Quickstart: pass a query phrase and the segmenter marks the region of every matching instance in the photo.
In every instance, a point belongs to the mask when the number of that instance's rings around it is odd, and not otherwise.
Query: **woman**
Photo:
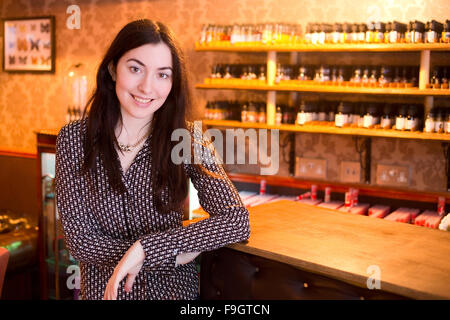
[[[198,299],[198,276],[193,259],[201,252],[215,249],[228,244],[248,239],[250,233],[248,214],[235,188],[218,162],[210,141],[204,140],[200,129],[185,121],[185,114],[190,105],[189,93],[183,55],[170,30],[161,23],[148,20],[139,20],[127,24],[116,36],[101,63],[97,75],[97,88],[89,101],[90,107],[83,119],[64,126],[58,134],[56,146],[56,182],[57,204],[68,249],[81,267],[81,299]],[[178,165],[171,161],[171,150],[177,142],[170,139],[175,129],[188,129],[192,137],[192,149],[201,149],[202,163],[186,161]],[[188,191],[187,180],[188,176],[197,190],[201,206],[210,214],[209,218],[182,228],[183,206]]]

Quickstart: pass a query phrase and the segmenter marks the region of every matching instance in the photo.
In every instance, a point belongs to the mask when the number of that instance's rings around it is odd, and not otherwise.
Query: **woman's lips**
[[[155,99],[148,98],[138,97],[132,94],[131,95],[136,102],[140,105],[147,105],[153,101]]]

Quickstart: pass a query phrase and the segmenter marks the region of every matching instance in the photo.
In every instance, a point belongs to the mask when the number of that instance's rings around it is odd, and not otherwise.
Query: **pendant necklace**
[[[118,146],[121,151],[126,152],[131,152],[132,150],[133,149],[145,140],[150,134],[150,129],[149,132],[138,140],[135,144],[131,145],[125,144],[121,144],[123,143],[118,142]]]

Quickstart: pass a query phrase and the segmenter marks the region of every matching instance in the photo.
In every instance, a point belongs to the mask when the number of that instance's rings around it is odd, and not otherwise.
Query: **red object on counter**
[[[443,216],[445,213],[445,197],[438,197],[438,209],[437,213],[441,216]]]
[[[326,187],[325,190],[324,202],[327,203],[329,203],[331,200],[331,189],[330,187]]]
[[[421,210],[417,209],[409,208],[405,208],[401,207],[403,208],[399,208],[384,218],[384,219],[398,222],[409,223],[414,223],[416,218]]]
[[[350,191],[345,193],[345,206],[346,208],[350,208],[352,203],[352,194]]]
[[[369,216],[377,218],[382,218],[386,216],[389,212],[390,211],[390,207],[388,206],[376,205],[370,208],[369,207],[368,214]]]
[[[298,200],[307,199],[311,197],[311,192],[307,192],[305,193],[304,193],[298,196]]]
[[[264,195],[266,192],[266,180],[261,180],[260,183],[260,195]]]
[[[359,190],[357,189],[352,189],[352,202],[351,207],[353,207],[357,205],[358,205],[358,198]]]
[[[370,206],[370,204],[364,203],[360,203],[362,204],[358,204],[350,208],[343,207],[339,208],[339,211],[344,212],[348,212],[354,214],[362,215],[366,215],[368,210]]]
[[[430,228],[432,228],[437,229],[439,225],[442,218],[436,211],[427,210],[423,212],[423,213],[416,217],[415,222],[416,225],[423,226]]]
[[[316,200],[317,198],[317,185],[312,185],[311,188],[311,198],[312,200]]]

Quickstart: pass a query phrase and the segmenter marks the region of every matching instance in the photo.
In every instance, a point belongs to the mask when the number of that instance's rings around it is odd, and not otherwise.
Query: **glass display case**
[[[38,159],[38,166],[40,181],[40,199],[39,204],[40,208],[39,231],[39,253],[40,267],[41,299],[64,300],[78,299],[79,287],[79,270],[78,265],[67,249],[63,237],[62,228],[55,201],[54,183],[55,173],[55,148],[57,131],[41,131],[37,133]]]

